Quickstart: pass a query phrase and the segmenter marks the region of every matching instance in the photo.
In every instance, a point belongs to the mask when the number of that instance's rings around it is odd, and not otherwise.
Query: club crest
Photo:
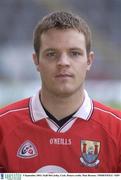
[[[35,146],[31,141],[28,140],[26,141],[22,144],[18,150],[17,155],[18,157],[23,158],[32,158],[38,155],[37,150]]]
[[[98,165],[100,161],[98,158],[98,157],[100,150],[100,142],[96,141],[82,140],[81,141],[81,150],[82,156],[80,158],[81,163],[86,166],[90,167],[94,167]]]

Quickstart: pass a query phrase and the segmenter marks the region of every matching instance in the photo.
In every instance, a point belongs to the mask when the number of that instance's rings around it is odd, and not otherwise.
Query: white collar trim
[[[37,94],[33,96],[30,100],[30,111],[33,122],[36,122],[45,118],[48,119],[48,117],[43,108],[39,98],[39,91]],[[80,118],[84,120],[88,120],[90,117],[92,113],[93,109],[93,105],[92,101],[89,97],[87,92],[86,91],[85,89],[84,94],[85,92],[85,97],[84,101],[82,105],[79,109],[74,115],[73,117]]]
[[[74,115],[73,117],[77,117],[83,119],[84,120],[88,120],[90,117],[92,113],[93,109],[93,105],[92,101],[88,95],[89,94],[85,91],[87,90],[84,90],[85,97],[84,101],[82,105],[79,109]]]

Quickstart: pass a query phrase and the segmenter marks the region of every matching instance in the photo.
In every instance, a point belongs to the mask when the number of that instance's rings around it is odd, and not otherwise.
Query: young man
[[[33,55],[33,59],[37,69],[41,73],[42,86],[40,91],[35,96],[10,105],[0,110],[0,168],[1,172],[15,172],[26,173],[42,172],[51,173],[49,172],[88,173],[112,173],[121,172],[121,113],[92,100],[90,98],[84,88],[84,84],[87,71],[89,71],[93,61],[94,54],[91,50],[91,35],[89,27],[82,18],[67,12],[55,12],[43,18],[41,22],[39,22],[34,32],[34,46],[35,52]]]

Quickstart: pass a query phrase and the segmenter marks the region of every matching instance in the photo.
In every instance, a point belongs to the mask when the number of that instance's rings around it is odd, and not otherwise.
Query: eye
[[[71,56],[78,57],[76,56],[81,56],[83,54],[81,52],[77,51],[71,51]]]
[[[55,57],[56,57],[57,53],[56,55],[56,52],[52,51],[49,52],[48,53],[47,51],[46,56],[50,58]]]

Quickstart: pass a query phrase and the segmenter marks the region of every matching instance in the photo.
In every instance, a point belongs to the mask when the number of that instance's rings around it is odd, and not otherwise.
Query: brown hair
[[[86,47],[87,55],[90,51],[91,47],[91,32],[89,27],[85,21],[85,20],[80,17],[69,12],[63,11],[58,11],[56,12],[50,13],[50,14],[46,16],[39,22],[35,28],[33,35],[34,47],[34,49],[38,57],[39,57],[39,53],[41,44],[41,37],[42,33],[44,33],[50,29],[54,28],[59,29],[74,29],[78,30],[78,31],[83,33],[85,37]]]

